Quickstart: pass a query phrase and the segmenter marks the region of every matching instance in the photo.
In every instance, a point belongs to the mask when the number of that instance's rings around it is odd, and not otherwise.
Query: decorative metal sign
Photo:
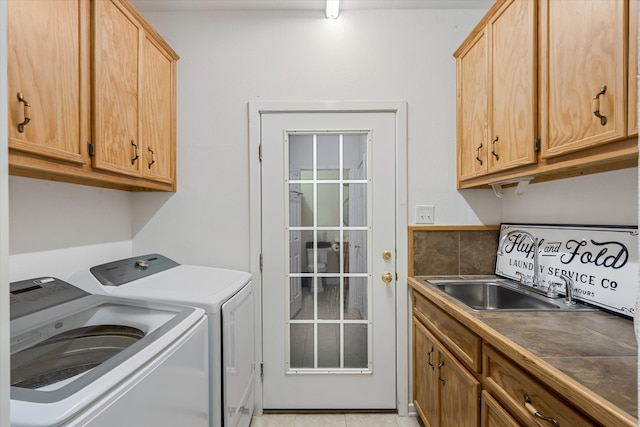
[[[538,264],[537,278],[541,289],[547,289],[550,283],[563,283],[559,276],[566,275],[574,281],[573,294],[574,298],[632,318],[639,286],[638,273],[638,227],[543,225],[521,224],[501,224],[500,241],[495,274],[520,281],[522,276],[526,284],[532,284],[534,277],[534,265]],[[535,253],[533,241],[527,234],[537,240],[538,250],[537,263],[534,257]]]

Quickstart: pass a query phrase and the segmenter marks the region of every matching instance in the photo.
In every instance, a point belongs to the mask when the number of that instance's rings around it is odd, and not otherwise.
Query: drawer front
[[[414,315],[425,323],[429,329],[467,368],[476,373],[480,374],[482,366],[482,359],[481,355],[482,347],[482,342],[481,338],[427,299],[418,293],[414,291],[413,296]]]
[[[482,393],[481,420],[481,427],[520,427],[520,424],[485,390]]]
[[[526,425],[548,427],[556,425],[565,426],[594,426],[599,425],[583,415],[559,396],[551,391],[490,346],[485,344],[483,348],[483,383],[493,396],[514,416]],[[525,400],[528,400],[529,404],[525,406]],[[553,419],[559,424],[554,424]],[[548,420],[541,418],[546,416]],[[537,412],[538,416],[533,415]]]

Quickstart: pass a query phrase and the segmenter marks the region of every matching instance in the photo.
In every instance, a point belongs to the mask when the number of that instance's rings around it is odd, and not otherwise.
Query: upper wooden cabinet
[[[638,45],[638,1],[629,1],[629,51],[628,86],[628,136],[638,136]]]
[[[498,0],[455,53],[457,64],[457,124],[458,188],[478,187],[525,177],[533,177],[534,182],[636,166],[638,153],[637,137],[637,5],[635,0],[586,0],[564,1],[540,0]],[[486,118],[479,112],[486,98]],[[479,141],[484,131],[488,135]]]
[[[535,144],[536,134],[536,15],[535,2],[510,0],[499,4],[486,23],[454,54],[457,63],[458,151],[459,179],[463,180],[536,162]]]
[[[542,156],[546,158],[563,155],[620,139],[626,137],[627,105],[626,55],[627,43],[627,9],[625,0],[558,1],[540,0],[541,84],[540,96]]]
[[[77,166],[87,164],[86,143],[89,139],[89,75],[85,72],[89,71],[88,40],[85,36],[88,32],[89,3],[82,1],[29,1],[9,0],[7,5],[8,45],[7,53],[9,100],[9,117],[8,144],[10,149],[25,156],[36,156]]]
[[[114,0],[93,2],[94,90],[93,97],[95,154],[93,164],[95,168],[170,183],[175,175],[175,156],[173,148],[175,121],[175,57],[144,30],[139,19],[134,16],[129,4]]]
[[[10,121],[17,123],[24,121],[24,114],[32,116],[22,135],[17,129],[10,134],[10,173],[20,175],[130,190],[152,190],[175,191],[175,101],[175,67],[178,56],[127,0],[90,1],[86,0],[44,0],[33,2],[10,0],[9,5],[9,61],[10,91],[16,94],[10,101]],[[17,101],[17,92],[21,92],[31,107]]]

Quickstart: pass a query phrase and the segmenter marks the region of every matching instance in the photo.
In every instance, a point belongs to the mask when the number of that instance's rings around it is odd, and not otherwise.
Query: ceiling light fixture
[[[329,18],[333,19],[337,19],[340,11],[339,8],[339,0],[326,0],[326,17]]]

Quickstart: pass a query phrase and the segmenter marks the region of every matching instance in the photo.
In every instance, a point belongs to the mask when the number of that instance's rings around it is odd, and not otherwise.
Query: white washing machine
[[[89,294],[63,281],[49,277],[10,283],[11,337],[11,425],[15,427],[58,426],[124,427],[155,426],[208,426],[208,374],[207,319],[202,309]]]
[[[70,281],[90,293],[183,304],[202,308],[209,320],[210,388],[210,425],[214,427],[245,427],[250,425],[254,403],[254,308],[251,275],[246,272],[202,266],[182,265],[160,254],[151,254],[116,261],[96,266],[72,276]]]

